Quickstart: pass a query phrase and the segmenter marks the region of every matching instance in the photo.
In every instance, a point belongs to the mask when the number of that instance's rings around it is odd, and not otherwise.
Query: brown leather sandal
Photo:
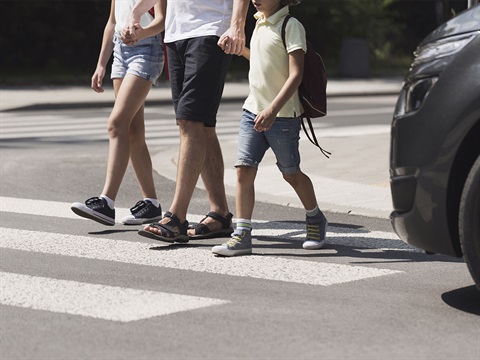
[[[195,234],[188,237],[191,239],[203,239],[221,237],[228,237],[233,231],[232,222],[233,214],[228,213],[226,217],[222,216],[215,212],[211,211],[197,224],[188,226],[190,227],[187,228],[195,230]],[[209,217],[210,217],[218,221],[222,224],[222,228],[215,230],[210,230],[206,224],[202,223],[202,222]]]
[[[170,243],[178,242],[179,243],[188,243],[190,237],[187,235],[188,221],[181,223],[177,216],[170,212],[166,212],[164,216],[169,218],[169,222],[164,224],[160,223],[154,223],[147,225],[160,231],[160,233],[157,233],[142,229],[138,231],[139,235],[152,239]],[[178,231],[174,230],[177,226]]]

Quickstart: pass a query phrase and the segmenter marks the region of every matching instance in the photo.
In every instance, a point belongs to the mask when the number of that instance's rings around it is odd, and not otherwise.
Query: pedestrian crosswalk
[[[48,115],[41,111],[33,113],[17,112],[3,112],[0,116],[0,141],[26,140],[30,139],[41,142],[92,141],[107,141],[108,137],[106,129],[106,123],[111,108],[101,108],[103,109],[69,111],[65,110],[53,112],[49,111]],[[174,145],[179,144],[179,135],[172,106],[152,106],[145,109],[146,142],[151,146]],[[239,104],[227,104],[221,106],[217,120],[217,133],[221,141],[237,141],[241,110]],[[316,129],[322,128],[322,137],[332,137],[355,136],[370,134],[387,134],[390,130],[390,124],[374,125],[357,125],[338,127],[334,127],[326,121],[313,123]],[[391,108],[377,108],[379,109],[355,110],[356,113],[367,115],[391,113]],[[349,115],[353,111],[339,110],[331,110],[327,118],[332,119],[339,116]],[[302,136],[301,141],[308,141],[306,137]]]
[[[2,113],[0,117],[0,141],[5,141],[34,139],[41,142],[90,141],[107,141],[108,137],[106,129],[106,124],[109,112],[104,109],[98,109],[94,112],[76,111],[49,112],[48,116],[41,112],[31,113],[20,112]],[[179,143],[179,135],[172,106],[150,107],[145,115],[146,136],[148,145],[174,145]],[[223,140],[235,140],[238,133],[239,111],[226,111],[219,113],[217,133]]]
[[[105,234],[99,236],[69,234],[67,229],[61,232],[53,232],[6,227],[3,223],[0,227],[0,249],[8,251],[19,251],[25,254],[60,257],[64,259],[85,259],[122,265],[152,267],[159,270],[164,269],[186,271],[193,276],[203,274],[232,278],[239,277],[246,279],[326,287],[389,276],[401,276],[402,271],[384,267],[345,264],[320,260],[321,254],[335,254],[335,246],[348,246],[360,252],[417,251],[395,238],[394,233],[333,226],[329,227],[327,235],[328,248],[309,253],[320,257],[306,260],[300,257],[282,256],[282,251],[262,257],[262,249],[254,249],[254,255],[234,258],[214,257],[208,248],[193,246],[172,246],[158,242],[152,244],[139,237],[139,241],[125,240]],[[213,292],[208,297],[179,294],[136,288],[126,285],[124,287],[66,279],[63,273],[57,273],[52,269],[52,275],[47,277],[34,274],[20,274],[3,270],[0,274],[0,304],[43,311],[90,317],[111,321],[128,322],[180,312],[227,304],[230,300],[217,298]],[[78,221],[88,221],[73,215],[69,203],[6,197],[0,197],[0,213],[20,214],[24,216],[44,216],[50,219],[74,219]],[[256,221],[254,223],[254,238],[268,237],[272,246],[277,241],[301,241],[305,233],[303,224],[294,222],[270,221]],[[188,214],[189,221],[199,221],[203,215]],[[129,209],[117,209],[118,215],[126,214]],[[167,251],[151,251],[153,250],[169,249]]]

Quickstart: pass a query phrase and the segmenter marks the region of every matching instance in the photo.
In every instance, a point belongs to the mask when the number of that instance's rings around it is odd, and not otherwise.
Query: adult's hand
[[[219,38],[218,44],[226,54],[232,54],[236,55],[241,56],[245,47],[246,40],[244,31],[238,28],[231,27]]]

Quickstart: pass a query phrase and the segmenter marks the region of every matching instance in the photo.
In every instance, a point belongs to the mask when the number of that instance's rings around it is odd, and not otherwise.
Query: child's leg
[[[249,166],[237,166],[237,179],[236,202],[236,210],[237,214],[236,223],[236,228],[232,234],[230,240],[221,245],[215,246],[211,249],[214,254],[225,256],[235,256],[249,254],[252,252],[251,230],[252,230],[251,219],[255,200],[254,191],[254,181],[256,176],[257,170],[256,168]]]
[[[314,209],[317,205],[317,203],[313,185],[309,177],[300,170],[292,174],[283,174],[283,178],[291,185],[297,194],[305,209],[309,210]]]
[[[300,199],[306,211],[306,222],[307,232],[305,240],[303,243],[303,248],[312,250],[321,248],[325,245],[326,229],[329,223],[318,207],[314,190],[313,185],[309,177],[299,170],[295,173],[291,174],[283,174],[284,179],[293,187]]]
[[[254,183],[257,172],[257,168],[269,146],[264,133],[254,130],[254,123],[255,115],[247,110],[244,110],[240,124],[237,158],[235,165],[237,170],[236,209],[236,228],[233,233],[230,240],[221,245],[213,247],[212,253],[225,256],[234,256],[252,253],[251,228],[252,228],[251,221],[255,200]]]
[[[324,246],[327,221],[324,215],[318,208],[316,197],[313,185],[309,177],[303,173],[300,169],[299,138],[300,124],[300,119],[277,118],[273,126],[267,133],[268,138],[277,160],[277,165],[282,173],[284,178],[293,188],[299,197],[307,213],[306,216],[307,232],[306,239],[302,246],[307,249],[318,249]]]
[[[239,166],[236,168],[237,176],[236,201],[236,212],[237,218],[247,219],[251,219],[253,211],[255,200],[255,195],[254,182],[257,173],[257,169],[253,167],[247,166]]]
[[[142,106],[149,91],[152,85],[151,82],[135,76],[127,74],[123,81],[120,79],[114,79],[114,88],[116,95],[116,100],[111,114],[108,120],[109,150],[106,178],[102,194],[107,196],[114,201],[126,170],[130,156],[130,143],[129,136],[130,126],[135,116]]]

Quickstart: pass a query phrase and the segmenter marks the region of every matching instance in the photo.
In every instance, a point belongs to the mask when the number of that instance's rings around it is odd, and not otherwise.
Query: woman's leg
[[[130,150],[130,159],[138,182],[144,198],[157,199],[157,196],[154,183],[152,163],[149,151],[146,143],[145,134],[144,105],[142,105],[134,117],[130,126],[129,132]]]
[[[143,105],[146,97],[151,88],[152,84],[148,81],[133,75],[127,74],[124,79],[113,79],[116,100],[112,112],[108,120],[109,147],[109,151],[105,183],[102,194],[108,196],[110,199],[115,200],[126,170],[130,156],[130,126],[139,112],[138,116],[143,120]],[[140,121],[137,117],[135,124]]]

